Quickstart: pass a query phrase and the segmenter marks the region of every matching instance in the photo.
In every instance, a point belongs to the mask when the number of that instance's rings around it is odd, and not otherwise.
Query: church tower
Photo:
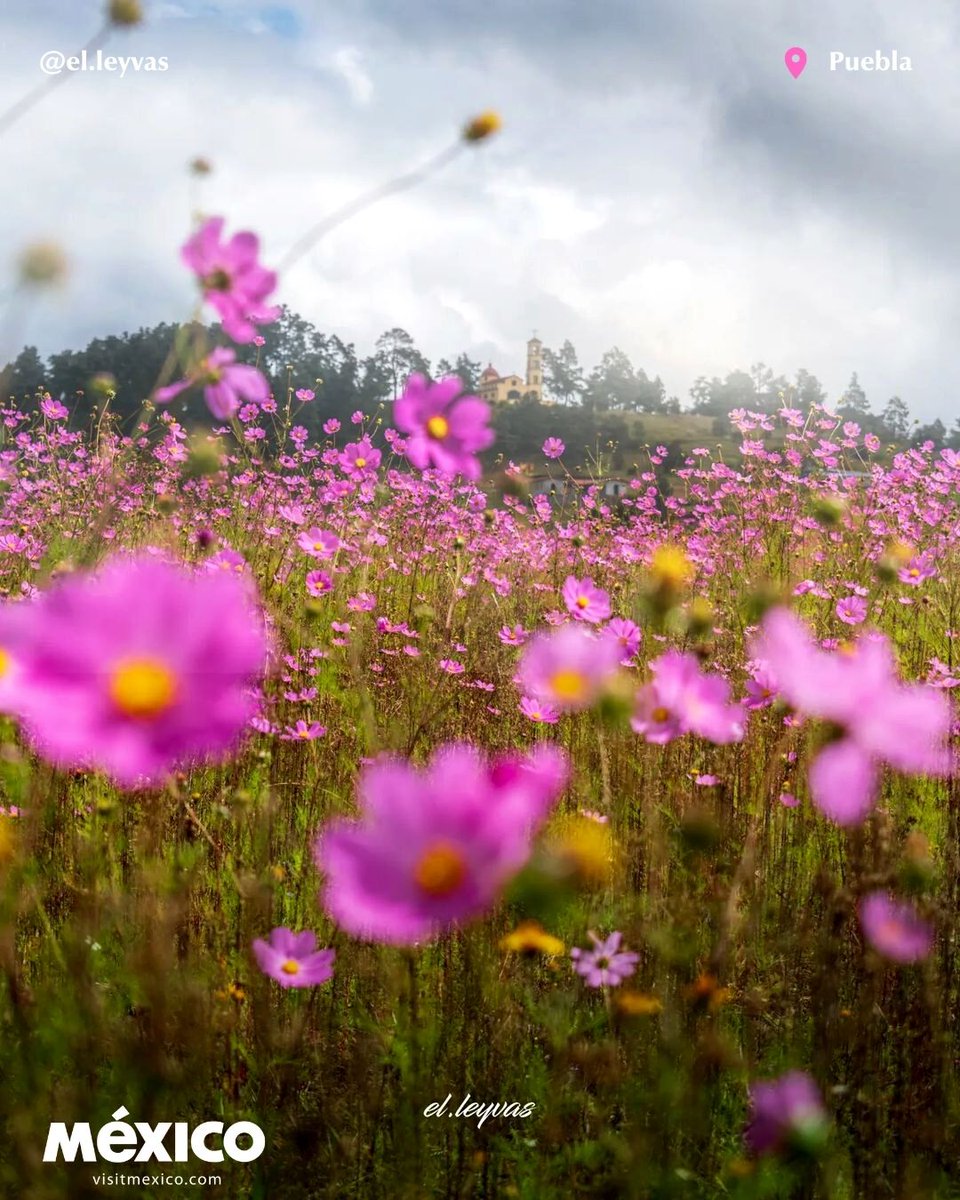
[[[527,346],[526,390],[535,393],[538,399],[542,398],[543,369],[542,358],[542,342],[535,336],[528,341]]]

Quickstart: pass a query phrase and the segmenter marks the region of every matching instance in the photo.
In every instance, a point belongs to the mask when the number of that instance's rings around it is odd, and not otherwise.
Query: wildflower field
[[[953,689],[958,686],[960,452],[890,445],[819,405],[731,413],[737,454],[697,447],[670,473],[663,445],[646,449],[616,499],[604,495],[604,454],[593,447],[594,486],[583,486],[584,453],[544,427],[541,461],[518,467],[498,451],[490,407],[454,377],[409,375],[393,402],[345,420],[323,412],[323,386],[294,378],[278,393],[260,367],[261,330],[277,319],[278,274],[261,261],[257,235],[204,215],[181,248],[181,264],[222,326],[213,345],[198,324],[188,326],[133,423],[116,414],[108,380],[74,409],[48,393],[2,400],[0,424],[0,1195],[28,1200],[219,1195],[260,1200],[474,1198],[914,1200],[960,1197],[960,812]],[[63,264],[43,246],[20,263],[25,285],[52,283]],[[489,112],[467,124],[453,152],[498,130]],[[425,176],[414,172],[345,210],[344,216]],[[205,404],[205,424],[180,423],[188,396]],[[115,24],[140,20],[130,0],[109,6]],[[556,480],[555,497],[530,490],[531,470]],[[325,222],[295,244],[285,269],[331,224]],[[302,414],[319,410],[320,441],[308,435]]]
[[[733,469],[700,449],[662,492],[653,452],[614,507],[595,489],[569,510],[526,495],[519,475],[503,497],[482,490],[476,452],[489,446],[484,405],[414,378],[391,414],[362,414],[315,446],[298,437],[294,392],[276,402],[254,388],[229,422],[191,440],[169,412],[152,404],[129,436],[102,414],[93,431],[69,428],[62,404],[3,408],[2,808],[0,812],[0,1097],[7,1134],[0,1159],[4,1196],[100,1196],[93,1164],[42,1161],[51,1120],[102,1127],[122,1105],[134,1122],[255,1121],[267,1145],[256,1161],[217,1163],[227,1196],[944,1197],[957,1194],[958,796],[952,761],[959,459],[949,451],[871,452],[856,429],[823,413],[737,414],[743,460]],[[552,439],[545,462],[562,478],[565,449]],[[254,429],[268,429],[279,452],[259,454]]]

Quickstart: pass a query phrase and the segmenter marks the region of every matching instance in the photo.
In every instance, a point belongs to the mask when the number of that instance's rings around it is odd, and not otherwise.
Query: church
[[[532,337],[527,344],[526,378],[514,374],[501,376],[490,363],[482,373],[476,391],[478,396],[491,403],[514,403],[527,394],[533,394],[538,401],[543,401],[542,383],[543,379],[542,342],[536,337]]]

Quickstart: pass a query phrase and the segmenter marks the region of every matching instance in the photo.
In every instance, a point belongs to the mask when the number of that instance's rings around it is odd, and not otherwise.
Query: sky
[[[781,0],[459,0],[144,0],[144,24],[112,33],[105,54],[168,57],[166,72],[77,73],[51,91],[0,139],[0,278],[12,279],[17,255],[30,242],[54,239],[71,260],[67,285],[25,304],[1,284],[0,362],[29,341],[46,354],[111,333],[190,317],[196,290],[177,253],[198,212],[224,215],[229,229],[255,229],[266,265],[276,264],[308,227],[361,192],[425,160],[448,143],[469,116],[492,107],[504,118],[500,136],[466,151],[415,190],[388,199],[330,233],[279,279],[278,297],[326,333],[335,333],[368,354],[381,331],[401,325],[432,360],[464,351],[506,374],[523,369],[526,339],[535,331],[550,348],[569,338],[588,370],[614,344],[686,404],[693,380],[763,363],[791,378],[800,366],[814,372],[836,400],[855,371],[875,411],[898,393],[920,420],[956,420],[960,390],[960,221],[960,10],[953,1],[809,0],[803,7]],[[53,48],[74,54],[102,25],[102,4],[93,0],[7,0],[0,9],[0,112],[41,81],[40,54]],[[830,70],[831,51],[850,60],[894,52],[912,71]],[[796,80],[785,68],[784,51],[799,44],[809,57]],[[214,169],[200,182],[186,168],[200,154]]]

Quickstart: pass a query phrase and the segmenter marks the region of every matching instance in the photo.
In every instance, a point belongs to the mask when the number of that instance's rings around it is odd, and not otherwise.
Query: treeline
[[[547,431],[579,447],[616,441],[628,454],[642,442],[641,425],[618,414],[638,413],[679,415],[686,411],[712,418],[713,435],[729,434],[731,410],[773,411],[784,405],[806,410],[829,399],[817,376],[801,368],[791,380],[761,363],[716,378],[699,377],[690,389],[688,405],[667,394],[660,376],[650,377],[617,346],[607,351],[589,373],[580,364],[575,346],[567,339],[556,349],[544,348],[544,393],[555,405],[548,416],[529,396],[496,414],[503,452],[514,459],[530,457]],[[257,361],[281,401],[290,387],[315,390],[318,402],[305,406],[297,419],[318,437],[322,422],[333,415],[343,420],[359,408],[367,413],[394,398],[414,370],[435,378],[455,372],[469,392],[477,387],[483,364],[463,353],[431,363],[402,328],[389,329],[378,339],[371,354],[359,355],[354,344],[325,333],[285,307],[278,321],[262,327],[263,346],[247,348],[247,361]],[[84,350],[64,350],[43,360],[34,346],[26,346],[0,375],[0,393],[28,403],[41,389],[64,399],[83,421],[108,388],[113,412],[132,421],[162,375],[166,383],[188,364],[174,361],[180,348],[221,343],[219,328],[165,324],[91,341]],[[960,448],[960,420],[949,433],[940,420],[924,426],[911,421],[907,404],[895,395],[874,411],[854,373],[846,390],[831,406],[834,411],[887,441],[916,444],[929,439],[938,445]],[[202,418],[204,410],[201,397],[192,394],[175,403],[174,410],[188,420]]]

